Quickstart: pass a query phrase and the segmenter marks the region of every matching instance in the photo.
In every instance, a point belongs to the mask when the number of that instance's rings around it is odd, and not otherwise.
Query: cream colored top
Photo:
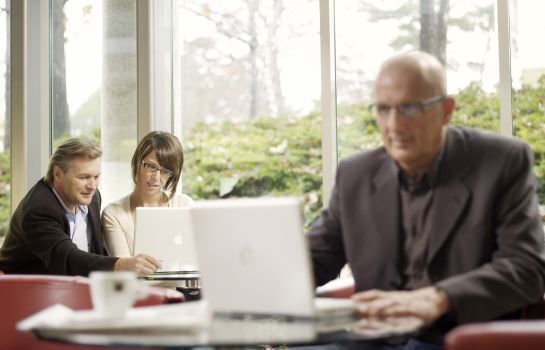
[[[128,257],[133,255],[134,230],[134,222],[130,207],[130,193],[129,195],[107,205],[102,212],[102,222],[105,239],[105,244],[110,256],[123,257]],[[169,202],[169,206],[174,207],[191,207],[194,201],[188,196],[184,194],[176,194]]]

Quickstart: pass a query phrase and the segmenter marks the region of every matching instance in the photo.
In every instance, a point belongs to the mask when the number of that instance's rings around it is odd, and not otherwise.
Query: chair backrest
[[[18,332],[15,328],[17,322],[49,306],[59,303],[75,310],[92,309],[88,277],[80,277],[39,275],[13,275],[5,274],[0,276],[0,349],[85,349],[80,346],[43,341],[33,338],[30,334]],[[135,306],[147,306],[184,301],[183,295],[177,291],[160,288],[151,288],[148,297],[138,302]],[[104,349],[98,347],[95,349]]]
[[[536,349],[545,349],[545,321],[541,320],[519,321],[498,321],[483,323],[470,324],[457,327],[448,333],[445,339],[445,346],[447,350],[490,350],[488,349],[501,350]]]

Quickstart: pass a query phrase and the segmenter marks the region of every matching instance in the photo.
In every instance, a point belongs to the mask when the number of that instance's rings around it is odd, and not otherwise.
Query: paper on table
[[[200,300],[195,302],[134,308],[128,311],[125,317],[119,318],[101,318],[93,310],[81,311],[75,311],[63,305],[57,304],[41,311],[21,321],[17,325],[18,331],[30,331],[34,329],[42,329],[109,333],[133,331],[143,332],[174,331],[178,332],[197,331],[204,329],[207,325],[209,320],[206,304]]]

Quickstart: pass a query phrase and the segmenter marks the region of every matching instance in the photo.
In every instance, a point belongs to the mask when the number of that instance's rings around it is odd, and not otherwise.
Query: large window
[[[327,195],[335,165],[330,149],[322,162],[322,145],[334,148],[340,158],[381,143],[376,124],[367,107],[372,100],[372,84],[381,62],[392,54],[411,49],[422,49],[434,53],[446,63],[448,92],[458,98],[454,123],[470,125],[505,132],[512,116],[506,107],[512,107],[513,133],[530,144],[535,155],[541,203],[545,202],[544,85],[545,54],[538,38],[545,28],[539,16],[544,10],[538,2],[479,0],[399,0],[385,1],[357,0],[320,1],[244,0],[223,1],[201,0],[171,0],[147,2],[132,0],[49,0],[49,10],[42,1],[10,15],[9,1],[0,0],[0,215],[0,225],[7,226],[10,190],[15,204],[32,183],[21,172],[31,168],[33,177],[37,176],[36,163],[46,163],[48,154],[32,155],[27,164],[21,164],[23,157],[15,157],[11,187],[9,153],[25,155],[23,140],[35,115],[51,115],[50,125],[39,119],[39,124],[51,129],[52,149],[66,137],[83,136],[99,139],[104,147],[102,189],[105,204],[131,191],[130,160],[138,135],[150,129],[171,130],[181,137],[186,153],[182,190],[196,199],[248,196],[303,195],[307,224],[316,217],[322,205],[322,188]],[[51,97],[49,109],[36,102],[25,124],[14,118],[13,140],[19,141],[10,145],[9,64],[7,57],[9,36],[37,28],[27,23],[10,34],[8,23],[11,15],[20,23],[38,18],[22,16],[30,9],[50,16],[51,36],[40,36],[34,31],[14,64],[40,56],[43,42],[49,40],[49,73],[34,63],[23,85]],[[321,112],[321,88],[336,92],[336,130],[328,123],[330,110]],[[334,46],[319,48],[329,40],[328,33],[320,33],[320,19],[328,18],[331,2],[335,7]],[[321,82],[321,59],[330,58],[334,47],[336,62],[335,80]],[[510,3],[510,52],[498,46],[497,27],[501,44],[506,42],[507,15],[503,5]],[[14,107],[23,112],[23,89],[13,89]],[[504,63],[511,62],[512,90],[506,81]],[[514,98],[502,97],[501,111],[498,91]],[[43,84],[43,76],[51,76],[51,84]]]
[[[338,108],[338,144],[339,158],[345,157],[359,150],[374,147],[382,143],[374,118],[367,108],[372,99],[373,82],[381,63],[395,53],[415,49],[431,52],[447,65],[447,92],[457,97],[458,106],[453,123],[471,125],[495,131],[499,131],[499,105],[497,92],[498,76],[497,38],[495,28],[494,0],[471,1],[463,0],[429,0],[425,1],[407,0],[381,2],[380,1],[336,1],[336,49]]]
[[[545,33],[545,22],[541,19],[545,9],[545,4],[541,2],[513,1],[510,8],[511,30],[511,47],[513,106],[513,131],[516,136],[524,140],[530,144],[534,153],[535,161],[534,169],[537,176],[538,189],[541,204],[545,203],[545,76],[545,47],[539,44],[543,33]]]
[[[101,142],[104,150],[101,185],[104,204],[119,198],[132,190],[132,182],[130,174],[130,160],[136,145],[137,122],[136,57],[136,0],[101,1],[87,0],[51,0],[52,89],[51,94],[53,148],[66,138],[79,136],[96,139]]]
[[[302,0],[286,1],[226,1],[186,0],[174,2],[174,83],[175,115],[183,126],[183,138],[187,160],[184,170],[184,190],[197,199],[248,196],[304,195],[307,223],[314,219],[322,205],[320,92],[319,2]]]

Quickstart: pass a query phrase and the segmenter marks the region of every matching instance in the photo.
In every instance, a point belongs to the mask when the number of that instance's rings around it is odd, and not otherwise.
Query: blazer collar
[[[431,261],[438,252],[455,225],[458,221],[470,198],[470,191],[463,181],[463,179],[469,168],[468,161],[469,157],[466,140],[461,130],[453,127],[448,127],[443,157],[435,181],[435,190],[432,209],[430,213],[430,228],[432,233],[429,240],[427,261]],[[371,210],[377,230],[390,247],[383,247],[390,252],[392,257],[399,255],[401,230],[400,219],[399,182],[393,170],[394,161],[387,155],[379,168],[373,180],[374,188],[371,194]]]
[[[97,190],[89,206],[88,223],[91,224],[92,235],[92,244],[89,251],[101,255],[108,255],[104,250],[104,238],[102,232],[102,228],[100,216],[100,192]]]
[[[456,224],[461,218],[462,214],[470,199],[471,193],[463,180],[469,168],[469,152],[466,138],[460,128],[448,127],[444,158],[440,166],[435,189],[432,209],[430,212],[430,234],[427,259],[429,263],[436,255]]]
[[[395,175],[394,169],[395,165],[393,159],[388,156],[384,150],[384,161],[382,161],[373,179],[373,188],[371,192],[370,205],[373,220],[377,231],[383,239],[385,246],[381,248],[393,259],[397,260],[392,262],[397,265],[401,245],[400,234],[400,214],[399,191],[399,182]]]

